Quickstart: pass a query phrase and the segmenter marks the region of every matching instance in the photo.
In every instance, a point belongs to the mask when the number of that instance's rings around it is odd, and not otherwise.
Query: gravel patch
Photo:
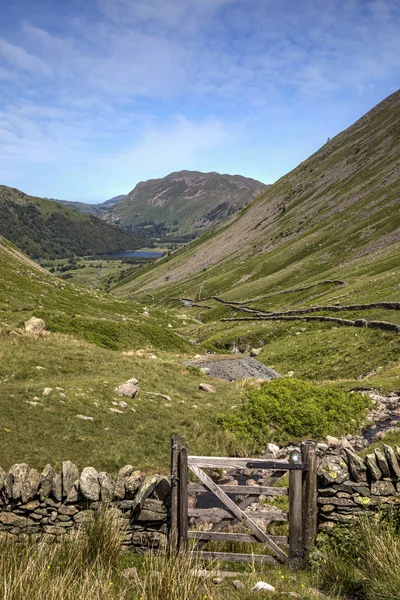
[[[281,376],[278,372],[266,366],[253,358],[233,358],[231,359],[212,360],[202,359],[197,359],[186,361],[183,364],[194,367],[208,369],[208,375],[215,378],[224,379],[230,381],[237,381],[249,378],[271,380]]]

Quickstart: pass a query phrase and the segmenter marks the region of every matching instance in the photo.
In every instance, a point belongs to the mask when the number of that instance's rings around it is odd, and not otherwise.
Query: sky
[[[138,181],[160,177],[182,169],[240,174],[271,184],[400,86],[400,0],[0,0],[0,184],[16,187],[32,195],[96,203],[131,190]]]

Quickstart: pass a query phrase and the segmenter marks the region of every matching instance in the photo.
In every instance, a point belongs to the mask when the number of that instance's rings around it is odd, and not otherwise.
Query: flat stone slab
[[[202,369],[208,369],[208,376],[223,379],[230,381],[237,381],[249,378],[268,380],[272,380],[281,376],[278,372],[253,358],[244,358],[235,358],[221,359],[215,358],[209,360],[205,358],[189,360],[184,362],[183,365],[195,367]]]

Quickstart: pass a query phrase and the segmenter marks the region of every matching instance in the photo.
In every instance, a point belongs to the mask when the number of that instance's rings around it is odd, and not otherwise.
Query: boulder
[[[216,389],[214,385],[204,383],[200,383],[199,388],[201,390],[210,393],[216,393]]]
[[[132,511],[138,510],[142,508],[145,501],[152,493],[157,485],[158,481],[158,477],[156,475],[152,476],[146,477],[135,496],[131,507]]]
[[[64,461],[62,464],[62,493],[63,497],[67,497],[71,490],[76,480],[79,479],[79,472],[78,468],[75,464],[70,461]]]
[[[115,486],[114,494],[116,499],[121,500],[125,498],[126,491],[125,484],[125,480],[133,473],[135,469],[132,465],[126,465],[119,470]]]
[[[323,457],[318,466],[318,474],[323,485],[329,485],[333,483],[341,484],[350,478],[349,471],[347,466],[343,459],[339,456],[333,455],[328,455]]]
[[[136,378],[132,378],[123,383],[119,386],[115,388],[114,393],[120,396],[125,396],[131,398],[135,398],[139,394],[139,390],[138,381]]]
[[[365,458],[365,462],[368,468],[368,470],[370,477],[373,481],[377,481],[381,479],[383,475],[378,466],[375,455],[373,454],[368,454]]]
[[[267,451],[275,457],[276,457],[280,450],[280,447],[277,445],[272,443],[268,443],[267,446]]]
[[[45,331],[46,330],[46,326],[45,321],[39,318],[33,317],[32,317],[27,321],[26,321],[24,325],[25,329],[26,332],[30,334],[39,334]]]
[[[352,477],[354,481],[359,482],[366,482],[367,480],[366,470],[366,466],[364,462],[358,455],[346,448],[345,451],[347,457],[349,469]]]
[[[90,500],[94,501],[98,501],[100,497],[100,484],[98,478],[98,472],[92,467],[85,467],[82,471],[79,482],[80,482],[80,489],[84,497]]]
[[[381,496],[389,496],[396,495],[396,490],[392,482],[388,481],[380,480],[382,481],[376,481],[371,484],[371,491],[372,495]]]
[[[258,581],[251,589],[252,592],[263,592],[267,591],[272,593],[276,591],[274,586],[262,581]]]
[[[331,446],[337,447],[340,443],[339,439],[336,437],[334,437],[329,435],[324,439],[326,439],[326,443]]]
[[[391,473],[390,472],[389,466],[385,456],[382,451],[377,448],[376,448],[374,452],[375,454],[376,460],[380,470],[381,470],[384,477],[390,477]]]
[[[42,500],[47,499],[51,492],[52,482],[56,474],[55,470],[53,468],[49,463],[43,470],[41,474],[40,479],[39,494]]]
[[[53,390],[52,388],[48,387],[44,388],[44,389],[42,393],[43,396],[49,396]]]
[[[98,476],[98,480],[100,485],[100,495],[101,501],[107,503],[111,502],[114,498],[115,488],[115,483],[112,477],[108,473],[104,472],[99,472]]]
[[[142,476],[141,471],[135,471],[125,479],[126,498],[133,499],[136,493],[140,487],[142,482]]]

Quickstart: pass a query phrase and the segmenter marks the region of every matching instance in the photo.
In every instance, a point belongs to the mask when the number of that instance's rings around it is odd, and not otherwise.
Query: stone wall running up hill
[[[98,472],[92,467],[85,467],[80,474],[76,465],[67,461],[62,463],[62,470],[59,474],[48,464],[41,473],[24,463],[13,465],[7,473],[0,467],[0,524],[2,531],[13,539],[25,540],[27,535],[40,537],[44,534],[59,541],[63,538],[84,527],[93,516],[93,511],[97,510],[103,503],[114,508],[115,517],[125,520],[123,544],[139,554],[149,549],[160,549],[166,546],[170,501],[170,484],[168,478],[156,475],[146,477],[129,464],[121,468],[116,479],[104,472]]]

